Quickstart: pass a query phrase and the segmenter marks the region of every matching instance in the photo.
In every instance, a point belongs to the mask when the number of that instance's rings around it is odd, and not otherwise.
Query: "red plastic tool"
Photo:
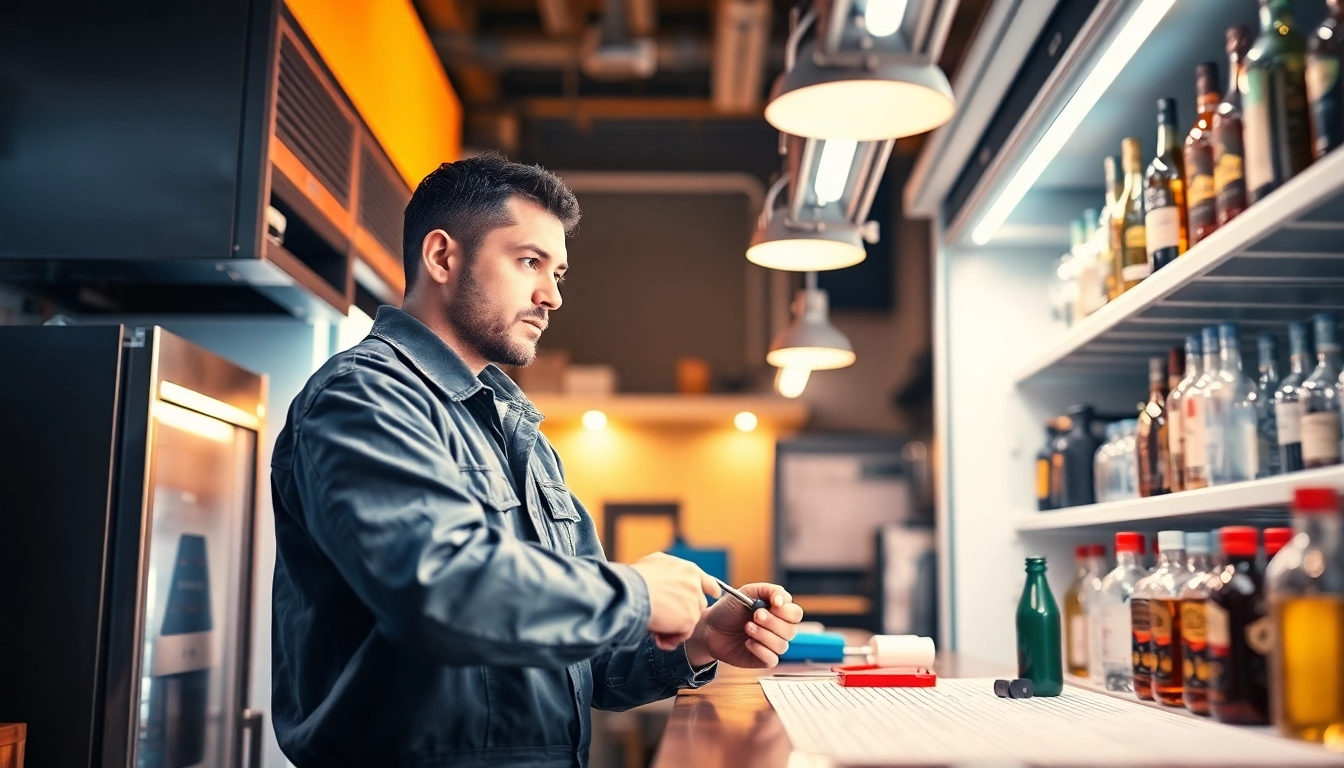
[[[840,684],[845,687],[935,687],[937,678],[935,673],[927,669],[915,667],[885,667],[869,664],[836,666],[832,668]]]

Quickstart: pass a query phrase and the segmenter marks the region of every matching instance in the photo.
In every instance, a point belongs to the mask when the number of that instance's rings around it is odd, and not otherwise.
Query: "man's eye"
[[[555,279],[557,286],[565,284],[566,279],[564,274],[557,273],[555,276]]]
[[[521,259],[521,263],[523,263],[527,268],[532,269],[536,269],[539,264],[539,260],[537,258],[530,257]]]

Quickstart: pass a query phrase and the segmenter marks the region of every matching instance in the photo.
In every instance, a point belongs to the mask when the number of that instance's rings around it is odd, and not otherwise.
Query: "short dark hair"
[[[519,197],[533,201],[559,219],[567,235],[572,234],[582,214],[575,196],[559,177],[541,167],[510,162],[504,155],[491,151],[475,157],[444,164],[422,179],[407,205],[404,215],[403,253],[407,290],[412,286],[420,270],[422,244],[426,236],[435,229],[442,229],[462,244],[468,256],[473,254],[489,231],[511,224],[506,207],[510,199]]]

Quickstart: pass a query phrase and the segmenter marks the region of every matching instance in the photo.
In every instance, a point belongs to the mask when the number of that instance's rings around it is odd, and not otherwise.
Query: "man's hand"
[[[749,597],[764,599],[770,608],[758,609],[754,614],[735,599],[722,599],[705,612],[686,645],[688,659],[693,667],[701,667],[715,659],[739,668],[773,668],[796,634],[796,626],[803,618],[803,610],[791,601],[791,596],[779,585],[755,583],[742,587],[741,591]]]
[[[651,606],[651,616],[648,628],[653,635],[657,646],[664,651],[674,650],[691,636],[707,607],[706,595],[718,597],[721,591],[714,579],[690,562],[661,553],[653,553],[632,564],[646,582]]]

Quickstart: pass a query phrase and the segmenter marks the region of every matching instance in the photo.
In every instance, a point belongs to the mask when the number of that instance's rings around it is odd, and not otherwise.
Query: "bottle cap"
[[[1218,330],[1218,334],[1220,345],[1234,350],[1238,348],[1240,343],[1240,331],[1237,323],[1229,322],[1219,323]]]
[[[1338,513],[1340,509],[1340,501],[1338,493],[1332,488],[1308,487],[1296,489],[1294,498],[1293,511],[1298,514]]]
[[[1183,550],[1185,547],[1185,535],[1184,531],[1168,530],[1158,532],[1158,550],[1164,552],[1178,550]]]
[[[1273,362],[1277,359],[1277,344],[1276,337],[1272,334],[1260,334],[1257,338],[1257,343],[1260,363]]]
[[[1041,556],[1029,556],[1025,558],[1026,569],[1031,570],[1038,570],[1045,571],[1047,566],[1045,557]]]
[[[1220,87],[1218,68],[1217,64],[1212,62],[1206,62],[1196,66],[1196,83],[1198,95],[1203,96],[1211,94],[1217,94]]]
[[[1185,534],[1186,551],[1192,554],[1210,554],[1212,546],[1212,536],[1206,532],[1189,532]]]
[[[1089,547],[1086,545],[1077,545],[1075,548],[1075,558],[1080,560],[1086,558],[1089,553]]]
[[[1010,681],[1003,679],[996,679],[993,684],[993,689],[997,697],[1002,698],[1009,698],[1009,691]]]
[[[1141,533],[1133,532],[1120,532],[1116,534],[1116,541],[1115,548],[1117,553],[1131,553],[1143,555],[1145,551],[1145,541],[1144,537]]]
[[[1170,125],[1174,126],[1176,123],[1176,99],[1168,97],[1157,100],[1158,120],[1158,125]]]
[[[1272,558],[1292,539],[1294,534],[1292,528],[1268,528],[1264,530],[1264,540],[1266,553],[1267,557]]]
[[[1122,140],[1122,166],[1127,173],[1140,171],[1142,164],[1142,151],[1140,142],[1137,137],[1128,137]]]
[[[1219,348],[1219,330],[1217,326],[1210,326],[1202,329],[1202,339],[1203,353],[1206,355],[1216,355]]]
[[[1339,349],[1337,332],[1338,324],[1338,317],[1332,312],[1323,312],[1313,316],[1313,323],[1315,334],[1315,343],[1318,352],[1326,350],[1335,350]]]
[[[1228,28],[1226,31],[1226,44],[1225,49],[1228,54],[1234,53],[1244,56],[1249,48],[1252,37],[1250,30],[1246,26],[1237,25]]]
[[[1106,557],[1106,549],[1104,544],[1091,544],[1088,549],[1088,553],[1090,557]]]
[[[1290,355],[1309,355],[1311,350],[1311,325],[1305,322],[1295,322],[1289,325],[1290,347]]]
[[[1222,549],[1225,555],[1252,557],[1257,553],[1259,533],[1257,529],[1247,526],[1229,526],[1220,529],[1220,534]]]

